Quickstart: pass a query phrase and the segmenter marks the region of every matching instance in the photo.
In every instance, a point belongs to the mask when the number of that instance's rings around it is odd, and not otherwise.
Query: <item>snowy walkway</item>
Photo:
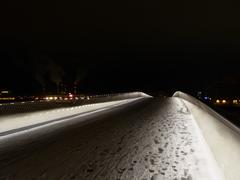
[[[40,140],[36,139],[27,145],[23,146],[19,145],[19,149],[11,152],[2,152],[0,162],[0,179],[17,180],[39,179],[64,180],[70,179],[89,180],[149,180],[155,175],[156,179],[163,180],[220,180],[222,179],[214,160],[205,143],[193,117],[186,107],[182,100],[177,98],[154,98],[139,103],[133,106],[124,105],[126,108],[102,114],[95,118],[95,122],[82,126],[68,127],[60,133],[53,135],[44,137]]]

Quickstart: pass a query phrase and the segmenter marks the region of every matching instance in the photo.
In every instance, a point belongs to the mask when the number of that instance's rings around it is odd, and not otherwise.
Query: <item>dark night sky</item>
[[[206,1],[112,1],[79,1],[75,0],[67,1],[60,0],[56,1],[7,1],[0,13],[1,17],[0,52],[1,63],[0,82],[0,88],[9,88],[20,93],[32,93],[39,92],[40,86],[35,74],[49,78],[57,74],[63,81],[72,83],[79,72],[83,72],[79,84],[81,90],[87,92],[122,91],[137,90],[151,91],[164,90],[170,92],[178,89],[188,91],[204,89],[219,81],[239,81],[239,72],[240,25],[239,21],[240,15],[239,2],[210,0]]]

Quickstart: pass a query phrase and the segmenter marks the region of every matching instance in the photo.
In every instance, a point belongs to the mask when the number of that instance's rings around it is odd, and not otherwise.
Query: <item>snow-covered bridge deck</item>
[[[0,173],[0,179],[65,179],[98,180],[150,180],[151,178],[162,180],[219,180],[224,179],[223,172],[207,142],[192,113],[184,100],[178,97],[171,97],[169,98],[147,98],[138,101],[126,103],[112,109],[95,113],[90,116],[82,117],[78,117],[71,123],[65,121],[54,126],[48,126],[38,131],[33,131],[7,139],[1,140],[2,152],[1,150]],[[80,122],[83,117],[88,123],[83,124]]]

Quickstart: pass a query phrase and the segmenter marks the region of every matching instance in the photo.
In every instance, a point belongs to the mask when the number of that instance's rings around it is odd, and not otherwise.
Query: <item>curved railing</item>
[[[54,101],[38,101],[18,102],[12,103],[0,104],[0,116],[3,115],[10,115],[20,113],[25,113],[37,111],[53,109],[55,108],[68,107],[77,106],[87,104],[97,103],[111,101],[123,100],[125,99],[143,97],[152,97],[142,92],[130,92],[128,93],[124,93],[106,94],[89,96],[88,95],[89,99],[80,100],[68,101],[60,101],[62,100]]]
[[[206,105],[197,99],[185,93],[179,91],[174,93],[173,97],[177,97],[182,99],[191,112],[201,130],[203,135],[219,166],[223,172],[226,180],[239,180],[240,178],[240,131],[238,127],[237,127],[222,116]]]

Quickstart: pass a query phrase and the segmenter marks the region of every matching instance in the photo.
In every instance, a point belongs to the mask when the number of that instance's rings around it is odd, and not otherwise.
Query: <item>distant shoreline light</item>
[[[15,97],[0,97],[0,100],[15,100]]]

